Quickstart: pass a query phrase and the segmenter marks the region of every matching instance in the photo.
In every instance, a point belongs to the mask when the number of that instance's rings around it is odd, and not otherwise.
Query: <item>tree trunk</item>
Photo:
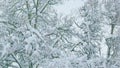
[[[111,24],[111,36],[113,34],[115,26],[115,24]]]
[[[37,28],[37,24],[38,18],[38,8],[39,4],[38,0],[37,1],[36,5],[35,3],[34,3],[36,11],[35,14],[36,15],[35,18],[34,28]]]

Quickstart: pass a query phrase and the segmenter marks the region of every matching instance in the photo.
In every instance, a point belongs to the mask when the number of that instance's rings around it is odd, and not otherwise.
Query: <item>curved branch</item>
[[[11,55],[19,66],[21,68],[22,68],[21,64],[19,62],[13,54],[11,54]]]

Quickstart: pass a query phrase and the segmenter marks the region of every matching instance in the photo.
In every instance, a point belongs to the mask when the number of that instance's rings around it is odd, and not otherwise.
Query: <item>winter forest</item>
[[[81,0],[82,3],[83,1],[83,5],[76,8],[76,10],[72,9],[69,14],[65,14],[59,13],[55,7],[59,6],[57,5],[62,5],[66,2],[73,1],[71,2],[77,1],[79,0],[0,0],[0,68],[120,68],[120,0]],[[75,4],[70,4],[68,8],[72,6],[77,5]],[[61,10],[59,11],[64,13],[65,10]],[[77,3],[81,4],[80,2]]]

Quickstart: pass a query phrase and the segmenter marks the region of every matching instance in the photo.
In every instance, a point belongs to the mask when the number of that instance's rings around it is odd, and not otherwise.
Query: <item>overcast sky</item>
[[[84,3],[85,0],[68,0],[70,1],[66,0],[66,1],[62,3],[64,4],[61,4],[55,5],[55,9],[56,9],[58,13],[61,13],[66,15],[69,14],[74,11],[81,7]]]

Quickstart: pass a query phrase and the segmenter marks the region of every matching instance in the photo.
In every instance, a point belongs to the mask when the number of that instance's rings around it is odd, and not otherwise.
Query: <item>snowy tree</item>
[[[79,11],[82,18],[84,19],[82,24],[80,25],[76,23],[77,24],[79,28],[81,28],[83,33],[82,33],[81,37],[82,39],[86,44],[84,48],[85,52],[88,56],[88,59],[92,57],[96,54],[97,56],[97,54],[100,55],[99,51],[100,47],[100,44],[102,39],[101,26],[101,22],[102,18],[101,17],[101,13],[99,5],[99,1],[97,0],[90,0],[86,2],[84,6],[79,10],[81,11]],[[97,47],[97,51],[96,49]]]
[[[119,11],[120,12],[119,8],[120,4],[119,6],[120,1],[112,0],[103,0],[104,4],[103,2],[103,11],[104,21],[105,25],[106,25],[110,26],[109,37],[106,38],[106,43],[108,48],[107,51],[108,49],[107,54],[107,59],[108,57],[107,61],[108,67],[113,67],[111,66],[115,67],[114,66],[117,68],[119,68],[119,64],[118,66],[119,63],[118,60],[119,62],[118,56],[119,50],[118,52],[119,47],[120,49],[119,44],[120,41],[118,33],[119,31],[119,20],[120,16],[119,13],[120,15]]]
[[[74,12],[76,14],[72,15],[72,14],[64,16],[65,15],[59,15],[56,11],[52,6],[62,2],[62,0],[1,0],[0,3],[0,15],[0,68],[119,68],[120,60],[120,56],[119,58],[120,53],[119,48],[120,50],[120,37],[119,28],[120,30],[119,23],[119,1],[113,0],[86,0],[86,1],[83,6],[79,9],[78,13]],[[105,56],[101,54],[102,50],[101,48],[105,48],[101,45],[107,45],[108,48],[107,57],[102,57]],[[102,33],[106,30],[103,26],[110,26],[110,30],[107,34],[110,36],[106,38],[106,36]],[[105,40],[105,44],[103,40]]]
[[[117,28],[114,28],[120,25],[119,24],[120,13],[119,10],[120,12],[119,7],[120,5],[119,4],[120,2],[115,0],[106,0],[104,5],[105,7],[104,15],[108,21],[108,23],[111,27],[110,35],[111,33],[112,37],[109,38],[107,39],[106,40],[108,47],[108,56],[107,54],[108,58],[111,56],[112,56],[111,51],[112,49],[114,55],[116,51],[117,53],[116,49],[113,48],[116,48],[118,44],[116,42],[118,41],[119,42],[118,38],[115,42],[115,38],[112,36],[115,36],[116,34],[115,30],[116,32]]]
[[[24,68],[30,68],[37,67],[42,60],[40,59],[49,57],[51,53],[49,53],[49,51],[46,53],[45,54],[46,50],[51,49],[49,46],[47,48],[46,46],[48,45],[43,46],[45,42],[47,42],[43,38],[43,34],[42,36],[41,31],[45,31],[44,30],[42,27],[42,26],[46,26],[46,24],[43,24],[49,22],[51,20],[50,13],[48,15],[47,11],[44,11],[45,9],[48,10],[47,9],[51,10],[51,8],[47,6],[49,5],[53,5],[59,2],[55,0],[50,1],[50,0],[43,1],[41,0],[14,0],[16,1],[10,0],[6,0],[1,3],[5,3],[0,7],[3,8],[3,17],[5,14],[5,20],[3,21],[1,21],[1,39],[1,48],[3,48],[3,50],[1,52],[1,65],[3,68],[6,67],[14,67],[16,68],[16,66],[20,68],[26,67]],[[39,26],[40,30],[38,30],[36,25],[39,25],[37,24],[41,24],[41,26]],[[50,16],[48,18],[50,19],[45,19],[46,17],[46,15]],[[42,48],[43,47],[43,49],[42,50],[38,48]],[[2,31],[3,29],[3,27],[5,32]],[[36,59],[33,58],[36,57]],[[38,21],[39,18],[39,23]],[[52,22],[54,21],[53,19]],[[43,55],[40,54],[42,53]],[[18,65],[13,65],[16,64]],[[45,46],[45,50],[44,49]],[[5,33],[7,34],[4,34]],[[38,61],[39,60],[41,61]]]

